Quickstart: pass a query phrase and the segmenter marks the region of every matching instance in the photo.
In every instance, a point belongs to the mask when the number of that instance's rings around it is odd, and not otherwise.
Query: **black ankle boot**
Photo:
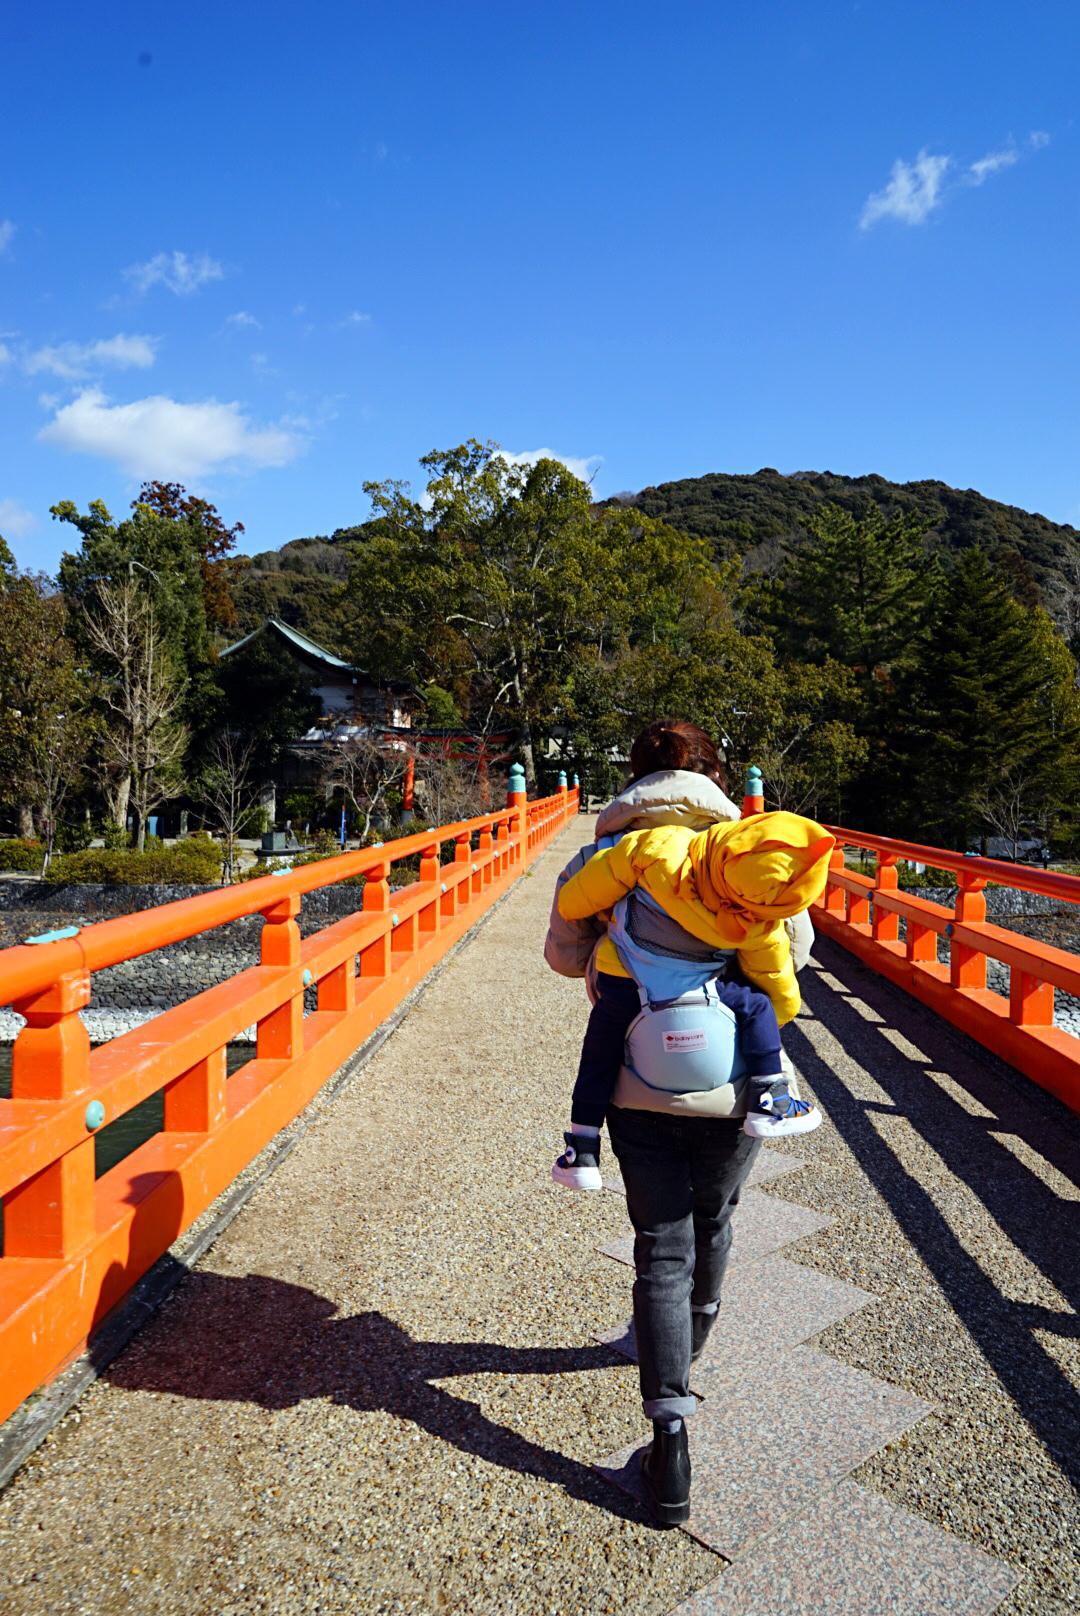
[[[662,1429],[660,1423],[653,1421],[654,1438],[641,1456],[641,1472],[646,1503],[655,1519],[662,1525],[673,1526],[687,1521],[690,1511],[689,1505],[691,1473],[686,1426],[684,1420],[674,1434]]]
[[[718,1315],[718,1311],[707,1313],[694,1311],[692,1315],[692,1341],[691,1362],[696,1361],[700,1356],[704,1348],[706,1341]]]

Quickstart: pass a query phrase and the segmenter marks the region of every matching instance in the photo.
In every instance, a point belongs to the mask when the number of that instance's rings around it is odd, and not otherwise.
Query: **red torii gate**
[[[406,729],[395,727],[384,727],[381,732],[384,737],[408,740],[413,746],[407,759],[402,804],[403,812],[411,813],[414,808],[415,776],[415,755],[421,748],[438,749],[446,760],[465,758],[475,761],[486,799],[488,769],[491,764],[509,760],[513,756],[515,736],[510,730],[483,735],[460,730]]]

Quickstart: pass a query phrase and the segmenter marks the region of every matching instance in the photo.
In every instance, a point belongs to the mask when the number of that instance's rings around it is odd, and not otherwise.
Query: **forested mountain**
[[[1077,595],[1080,584],[1080,530],[932,479],[898,485],[875,474],[858,477],[806,471],[785,475],[767,467],[751,475],[714,473],[615,496],[598,507],[632,506],[683,531],[710,541],[718,561],[741,556],[747,572],[783,570],[782,541],[799,536],[807,519],[825,503],[838,504],[858,518],[873,502],[887,515],[898,512],[927,517],[934,523],[929,540],[948,558],[976,546],[985,550],[1009,577],[1016,597],[1025,605],[1043,603],[1063,621],[1069,614],[1064,601]],[[277,550],[258,553],[237,576],[233,588],[240,634],[249,632],[268,616],[276,616],[339,653],[345,650],[345,585],[348,574],[348,545],[364,538],[370,524],[339,528],[332,536],[296,539]]]
[[[291,541],[276,551],[270,550],[258,553],[234,572],[232,591],[237,617],[236,639],[256,629],[267,617],[274,617],[309,636],[336,654],[346,653],[345,587],[349,569],[349,553],[335,538],[304,538]]]
[[[786,475],[766,467],[752,475],[716,473],[669,482],[611,499],[604,504],[630,504],[687,532],[711,540],[720,559],[743,555],[751,569],[767,561],[779,541],[799,534],[807,517],[825,502],[837,504],[859,517],[874,502],[886,512],[916,513],[933,520],[932,536],[942,551],[955,554],[977,545],[999,561],[1012,550],[1026,566],[1045,595],[1052,595],[1080,563],[1080,530],[1052,522],[1043,516],[994,501],[972,489],[960,490],[931,479],[899,484],[873,474],[854,478],[830,472],[801,471]]]

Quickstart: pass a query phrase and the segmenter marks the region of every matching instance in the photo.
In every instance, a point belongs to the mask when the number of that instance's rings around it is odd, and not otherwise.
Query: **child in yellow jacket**
[[[625,834],[614,846],[597,853],[560,891],[558,907],[565,920],[581,919],[609,910],[638,887],[691,937],[715,950],[734,950],[738,968],[710,985],[735,1018],[739,1048],[750,1080],[745,1132],[760,1137],[808,1132],[822,1121],[820,1112],[789,1094],[781,1076],[779,1025],[793,1018],[800,1006],[785,920],[807,908],[823,891],[834,840],[821,826],[801,816],[780,812],[715,824],[698,834],[678,825]],[[642,1008],[638,988],[609,934],[596,948],[596,999],[585,1036],[565,1151],[552,1170],[556,1180],[572,1188],[599,1188],[599,1132],[623,1062],[627,1030]],[[652,1108],[681,1109],[684,1096],[668,1102],[658,1090]]]

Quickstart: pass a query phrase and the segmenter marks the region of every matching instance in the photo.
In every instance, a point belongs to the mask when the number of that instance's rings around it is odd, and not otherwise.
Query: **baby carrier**
[[[643,1008],[628,1029],[624,1059],[627,1067],[648,1087],[674,1093],[708,1091],[736,1081],[746,1070],[738,1049],[734,1013],[718,998],[715,986],[735,960],[735,950],[719,950],[689,934],[646,893],[637,888],[615,906],[609,932],[623,964],[637,985]]]

